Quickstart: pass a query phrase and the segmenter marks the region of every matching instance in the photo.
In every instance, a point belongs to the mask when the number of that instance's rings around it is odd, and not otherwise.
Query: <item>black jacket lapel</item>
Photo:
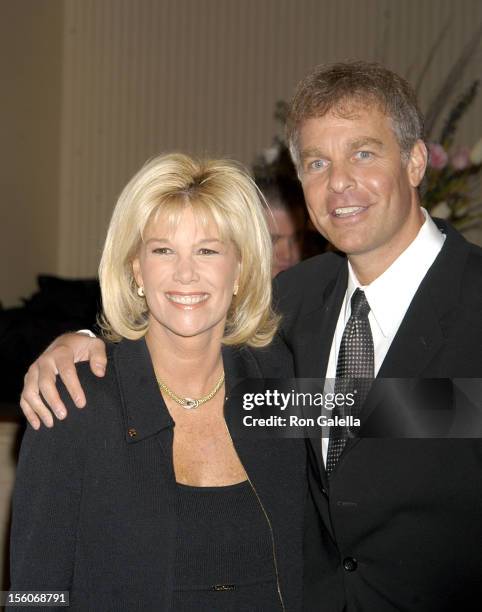
[[[321,379],[325,378],[331,346],[340,310],[346,291],[348,275],[348,269],[346,261],[342,266],[339,273],[335,279],[325,287],[322,298],[322,303],[316,310],[306,313],[299,321],[299,331],[296,342],[293,346],[295,363],[296,377]],[[328,491],[328,481],[323,462],[320,436],[319,438],[313,437],[308,439],[309,448],[309,456],[316,461],[318,473],[323,489]]]
[[[448,330],[450,315],[457,306],[461,289],[462,273],[468,256],[469,246],[465,239],[449,225],[442,221],[435,220],[439,228],[446,236],[444,245],[419,287],[402,322],[379,371],[361,414],[362,422],[367,419],[385,395],[383,384],[378,384],[384,378],[396,378],[439,377],[447,374],[439,371],[434,365],[435,358],[443,348]],[[361,438],[355,438],[348,441],[339,464],[358,442]]]
[[[297,328],[296,337],[292,347],[294,354],[296,376],[304,378],[314,378],[319,379],[325,377],[333,337],[340,309],[346,292],[348,273],[348,269],[345,262],[336,278],[325,287],[321,299],[321,303],[315,308],[307,311],[299,317]]]

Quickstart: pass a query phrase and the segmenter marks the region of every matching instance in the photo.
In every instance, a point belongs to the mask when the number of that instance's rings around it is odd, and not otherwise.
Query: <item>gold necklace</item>
[[[166,384],[159,380],[158,379],[158,384],[161,390],[165,392],[170,398],[183,407],[188,410],[197,408],[212,399],[218,392],[224,383],[225,377],[224,371],[213,389],[206,395],[199,399],[195,399],[187,397],[180,397],[169,388]]]

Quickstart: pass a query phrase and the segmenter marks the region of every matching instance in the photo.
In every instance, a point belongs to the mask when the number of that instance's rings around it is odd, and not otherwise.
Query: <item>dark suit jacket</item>
[[[64,388],[61,395],[70,409],[68,418],[51,429],[27,430],[22,446],[14,496],[11,547],[11,588],[15,590],[70,590],[71,609],[83,612],[171,611],[176,528],[175,498],[176,490],[172,459],[173,422],[160,394],[145,341],[123,341],[110,349],[106,378],[95,378],[86,363],[77,366],[88,404],[83,411],[76,410]],[[233,439],[236,449],[271,523],[280,588],[286,611],[300,611],[302,603],[302,565],[303,514],[307,488],[305,446],[301,440],[252,439],[244,437]],[[223,351],[228,396],[239,379],[292,376],[291,357],[287,351],[263,349],[253,350],[226,347]],[[229,398],[224,406],[228,429],[241,405]],[[223,593],[219,593],[219,610],[224,610]]]
[[[468,602],[482,598],[482,574],[480,567],[482,544],[482,443],[478,440],[446,439],[382,439],[357,438],[349,441],[328,483],[322,461],[320,440],[315,439],[308,443],[312,502],[309,507],[306,532],[305,603],[306,610],[388,612],[394,610],[436,612],[467,609]],[[446,235],[444,246],[417,291],[379,372],[378,377],[482,377],[482,249],[468,243],[446,223],[436,221]],[[324,377],[335,327],[347,285],[347,261],[334,253],[312,259],[279,276],[276,283],[278,307],[284,316],[281,333],[294,355],[296,375],[300,377]]]

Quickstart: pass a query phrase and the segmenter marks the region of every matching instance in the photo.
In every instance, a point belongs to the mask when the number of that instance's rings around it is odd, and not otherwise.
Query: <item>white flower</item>
[[[431,216],[437,217],[443,219],[448,219],[451,215],[451,209],[445,201],[442,201],[434,206],[430,211]]]
[[[279,153],[279,148],[277,145],[273,145],[273,146],[263,151],[263,157],[265,161],[268,165],[272,164],[278,157]]]
[[[482,162],[482,138],[480,138],[476,144],[473,147],[470,153],[469,157],[472,164],[477,165],[481,164]]]

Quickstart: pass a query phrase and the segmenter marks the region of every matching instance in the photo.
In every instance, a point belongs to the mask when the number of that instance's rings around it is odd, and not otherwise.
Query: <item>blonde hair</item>
[[[138,296],[132,265],[141,244],[148,223],[159,214],[166,214],[171,223],[178,221],[185,206],[191,206],[194,213],[203,223],[214,221],[222,239],[232,241],[237,251],[241,265],[238,291],[228,311],[223,343],[231,345],[246,344],[253,346],[264,346],[270,343],[276,331],[279,319],[271,309],[271,241],[262,209],[261,195],[254,182],[241,166],[230,160],[195,159],[183,154],[166,154],[151,160],[132,178],[121,193],[112,215],[99,268],[99,274],[104,312],[99,320],[105,337],[116,342],[122,338],[137,339],[144,336],[148,328],[148,312],[145,299]]]

